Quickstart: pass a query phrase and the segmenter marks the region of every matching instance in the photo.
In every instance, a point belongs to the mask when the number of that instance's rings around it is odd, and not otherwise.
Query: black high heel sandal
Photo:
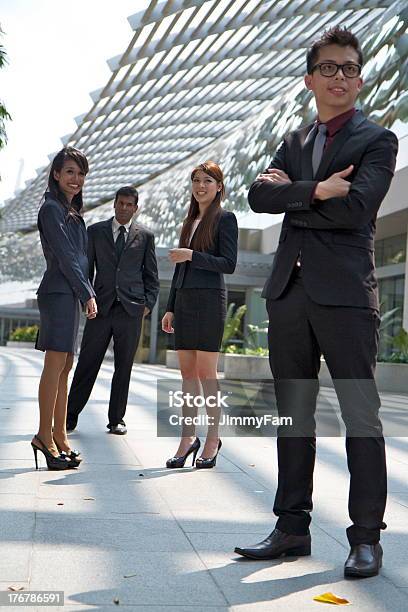
[[[201,457],[196,460],[196,469],[207,469],[215,467],[218,454],[222,446],[222,442],[220,438],[219,440],[218,447],[215,456],[211,458],[207,458]]]
[[[71,468],[70,462],[66,456],[65,457],[61,455],[56,458],[43,443],[37,435],[35,435],[34,438],[41,446],[40,447],[35,444],[31,442],[35,458],[36,470],[38,470],[38,462],[37,455],[38,451],[42,452],[46,460],[48,470],[63,470]]]
[[[53,438],[54,441],[57,448],[61,455],[65,455],[71,461],[77,464],[78,465],[71,465],[71,467],[77,467],[81,463],[82,459],[80,451],[74,450],[71,448],[70,452],[68,453],[65,451],[61,450],[61,448],[55,438]]]
[[[185,455],[178,457],[174,456],[166,461],[166,468],[180,468],[184,467],[187,458],[190,454],[194,454],[193,455],[192,465],[193,467],[196,459],[196,456],[201,445],[200,439],[196,437],[195,441],[193,443],[188,450]]]
[[[81,464],[82,459],[80,455],[81,453],[78,451],[71,449],[69,454],[65,451],[62,451],[54,437],[53,439],[54,441],[57,447],[57,448],[61,455],[67,457],[70,462],[70,467],[77,467]]]

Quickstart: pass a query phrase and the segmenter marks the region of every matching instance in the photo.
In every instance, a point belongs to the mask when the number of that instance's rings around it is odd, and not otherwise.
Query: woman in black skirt
[[[207,161],[194,169],[191,175],[192,185],[191,203],[183,224],[178,248],[169,250],[169,259],[176,264],[166,312],[162,320],[162,329],[167,333],[175,333],[175,345],[178,355],[183,384],[183,392],[201,396],[201,388],[205,398],[218,394],[217,365],[226,315],[226,293],[223,273],[232,274],[236,268],[238,233],[237,221],[234,213],[222,210],[221,203],[225,196],[224,179],[221,169],[215,162]],[[200,444],[194,433],[194,426],[183,424],[181,440],[176,455],[167,461],[167,468],[183,467],[187,458],[191,453],[197,469],[215,467],[218,452],[221,447],[218,431],[220,411],[219,407],[206,407],[209,427],[201,457],[195,461]],[[183,416],[196,416],[197,410],[183,405]]]
[[[48,468],[56,470],[77,467],[81,460],[78,453],[70,448],[66,433],[67,386],[68,374],[72,367],[78,332],[80,313],[80,304],[84,305],[87,318],[95,318],[97,311],[94,291],[88,278],[87,233],[81,213],[83,204],[82,189],[88,169],[87,158],[80,152],[70,146],[61,150],[54,158],[49,175],[48,188],[38,214],[38,226],[43,251],[47,267],[37,293],[40,316],[40,328],[35,348],[46,352],[39,388],[39,400],[40,418],[39,429],[31,443],[34,452],[36,467],[38,450],[44,454]]]

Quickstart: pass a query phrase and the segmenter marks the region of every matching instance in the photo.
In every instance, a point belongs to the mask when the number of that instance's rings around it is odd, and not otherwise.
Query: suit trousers
[[[273,511],[278,518],[276,527],[286,533],[302,535],[308,533],[311,519],[313,480],[316,447],[315,420],[316,401],[319,388],[318,375],[322,353],[332,377],[346,429],[346,448],[348,468],[350,473],[349,514],[352,524],[346,531],[350,545],[379,542],[381,529],[385,529],[384,517],[387,489],[385,446],[379,414],[380,401],[374,378],[378,344],[379,314],[375,309],[322,305],[312,301],[305,290],[300,270],[295,270],[287,288],[279,299],[266,301],[269,318],[268,336],[270,365],[275,382],[275,390],[279,416],[292,416],[292,425],[281,425],[278,429],[278,484]]]
[[[68,398],[67,418],[77,418],[89,399],[93,387],[111,339],[113,336],[114,364],[114,372],[111,387],[108,416],[110,425],[115,425],[123,421],[126,410],[131,372],[135,353],[139,342],[143,317],[144,305],[140,305],[140,314],[136,316],[130,316],[119,302],[115,302],[106,316],[98,316],[94,319],[88,319],[85,326],[80,352]]]

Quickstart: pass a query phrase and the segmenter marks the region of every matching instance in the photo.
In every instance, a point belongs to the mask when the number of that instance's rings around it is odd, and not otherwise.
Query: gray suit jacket
[[[52,293],[75,294],[84,305],[95,293],[88,279],[87,236],[85,225],[82,217],[73,218],[63,206],[48,191],[45,195],[45,200],[39,211],[38,218],[38,226],[43,251],[47,266],[45,273],[36,294],[48,294]]]
[[[147,228],[133,221],[130,227],[125,247],[119,261],[117,261],[112,231],[113,218],[88,226],[88,243],[89,277],[94,284],[99,313],[105,317],[118,295],[125,310],[132,316],[137,316],[140,312],[140,305],[146,305],[151,312],[155,304],[159,290],[159,285],[153,233]]]

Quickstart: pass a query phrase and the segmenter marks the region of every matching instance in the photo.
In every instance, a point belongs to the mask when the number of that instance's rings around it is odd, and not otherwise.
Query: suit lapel
[[[353,116],[340,131],[340,132],[335,135],[333,141],[323,154],[320,165],[314,178],[317,180],[322,180],[327,177],[329,168],[332,163],[339,152],[348,140],[351,134],[365,119],[364,115],[361,111],[357,111]]]
[[[314,124],[311,124],[303,129],[300,135],[301,153],[301,175],[303,180],[313,180],[312,153],[314,140],[312,130],[313,132]]]
[[[129,233],[126,242],[124,250],[128,249],[133,241],[134,241],[139,231],[139,229],[135,221],[132,221],[131,225],[129,229]]]
[[[112,218],[104,222],[102,228],[106,238],[108,241],[111,247],[114,247],[113,233],[112,228],[112,224],[113,218]]]

